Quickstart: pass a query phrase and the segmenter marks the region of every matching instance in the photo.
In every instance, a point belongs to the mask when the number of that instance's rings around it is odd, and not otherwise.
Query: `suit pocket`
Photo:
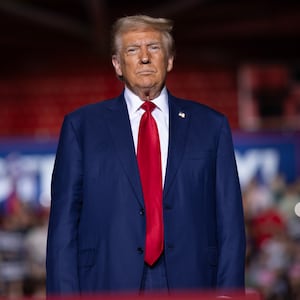
[[[78,258],[79,267],[89,267],[93,265],[94,265],[95,261],[96,251],[96,249],[84,249],[79,251],[79,260]]]

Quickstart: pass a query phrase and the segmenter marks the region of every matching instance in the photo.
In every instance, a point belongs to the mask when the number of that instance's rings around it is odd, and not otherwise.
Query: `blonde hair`
[[[128,32],[143,29],[152,29],[158,31],[162,33],[164,42],[168,56],[174,56],[175,52],[175,48],[174,41],[173,37],[171,33],[173,28],[173,21],[168,19],[162,18],[155,18],[145,15],[135,15],[123,17],[117,20],[114,24],[112,28],[112,38],[111,45],[112,55],[117,55],[121,48],[120,41],[121,35]]]

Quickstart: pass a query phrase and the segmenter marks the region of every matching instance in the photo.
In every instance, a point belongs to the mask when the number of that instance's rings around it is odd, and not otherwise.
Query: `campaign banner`
[[[269,184],[278,176],[283,176],[287,183],[295,182],[300,176],[300,132],[275,132],[234,132],[233,137],[234,146],[240,181],[243,189],[254,177],[261,181],[264,184]]]
[[[57,140],[39,140],[31,138],[26,138],[14,139],[8,138],[6,139],[0,139],[0,213],[12,213],[18,203],[23,202],[35,209],[39,209],[42,207],[49,207],[50,203],[50,194],[51,176],[55,158],[55,154],[57,146]]]

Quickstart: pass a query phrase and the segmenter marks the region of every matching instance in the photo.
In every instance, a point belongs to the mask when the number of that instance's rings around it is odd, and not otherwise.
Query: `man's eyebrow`
[[[124,48],[133,47],[139,47],[140,45],[136,43],[132,43],[125,46],[127,47]]]
[[[137,42],[133,42],[129,44],[126,46],[127,47],[125,48],[134,46],[138,47],[144,44],[142,43]],[[144,43],[147,45],[158,44],[163,44],[159,41],[153,41],[155,40]]]
[[[160,45],[162,43],[158,41],[155,41],[147,43],[147,45],[151,45],[156,44]]]

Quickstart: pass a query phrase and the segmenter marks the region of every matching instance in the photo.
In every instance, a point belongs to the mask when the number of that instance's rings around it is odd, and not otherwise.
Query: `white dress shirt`
[[[157,124],[159,135],[161,152],[162,170],[162,176],[163,184],[165,178],[167,159],[168,150],[169,130],[169,114],[168,97],[166,88],[164,87],[159,96],[151,101],[157,106],[152,112],[152,116],[153,116]],[[139,124],[142,116],[145,111],[140,107],[144,102],[140,98],[127,88],[125,87],[124,97],[126,102],[130,120],[132,132],[135,148],[136,154],[137,152],[138,138]]]

